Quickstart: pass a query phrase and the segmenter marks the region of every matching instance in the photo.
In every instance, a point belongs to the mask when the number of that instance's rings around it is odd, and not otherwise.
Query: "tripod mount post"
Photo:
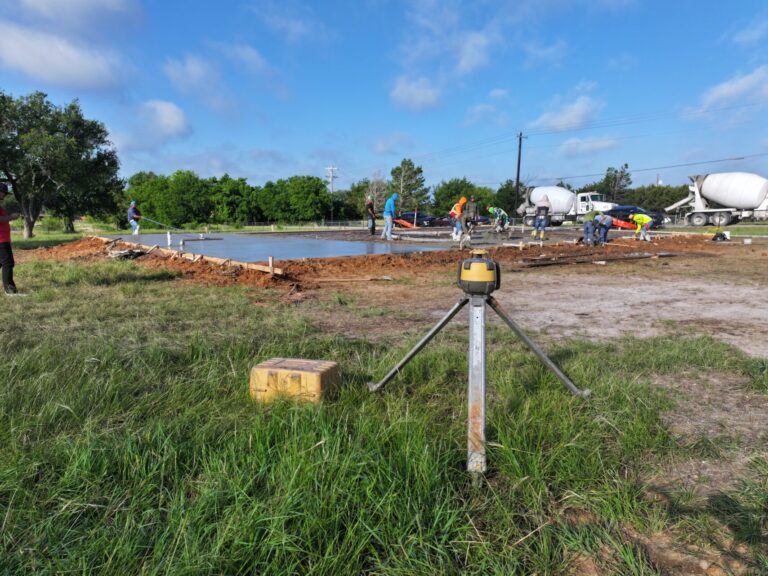
[[[431,341],[434,336],[469,302],[468,397],[468,433],[467,470],[477,479],[487,470],[485,428],[486,398],[485,314],[486,302],[575,396],[587,397],[591,391],[579,389],[556,365],[522,330],[508,315],[491,294],[500,287],[500,270],[497,262],[489,258],[485,250],[473,250],[470,257],[459,263],[457,285],[465,294],[449,311],[406,355],[380,382],[367,384],[371,392],[379,390],[390,380],[420,351]]]

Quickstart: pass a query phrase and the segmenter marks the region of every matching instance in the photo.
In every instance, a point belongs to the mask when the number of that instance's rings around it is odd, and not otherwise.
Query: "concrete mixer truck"
[[[742,219],[750,218],[760,220],[768,219],[768,179],[752,173],[740,172],[728,172],[694,176],[690,177],[692,183],[689,187],[689,195],[685,198],[665,209],[665,211],[684,210],[686,222],[694,226],[702,226],[709,224],[724,226]]]
[[[522,216],[525,226],[533,226],[535,219],[535,204],[546,194],[552,206],[549,214],[550,220],[549,225],[558,226],[567,221],[575,222],[581,217],[592,210],[606,211],[615,208],[617,204],[605,201],[603,194],[596,192],[590,192],[574,193],[565,188],[557,186],[545,186],[529,189],[525,202],[518,207],[517,213]]]

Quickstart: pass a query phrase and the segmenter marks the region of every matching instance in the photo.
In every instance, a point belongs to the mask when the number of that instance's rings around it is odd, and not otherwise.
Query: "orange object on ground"
[[[637,225],[633,223],[627,222],[613,217],[613,224],[612,222],[613,227],[625,229],[632,229],[632,230],[636,229]]]
[[[414,224],[401,219],[395,219],[394,222],[397,223],[403,227],[408,228],[415,228]]]

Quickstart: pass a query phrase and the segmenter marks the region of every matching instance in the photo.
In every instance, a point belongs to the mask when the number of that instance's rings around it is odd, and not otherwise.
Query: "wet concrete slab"
[[[271,256],[277,260],[382,254],[424,252],[445,249],[444,246],[427,245],[399,240],[390,242],[377,242],[349,241],[317,238],[307,235],[259,234],[216,233],[199,234],[172,234],[170,247],[166,234],[141,234],[137,236],[121,236],[125,240],[140,243],[144,245],[175,249],[190,253],[229,259],[245,262],[265,262]]]

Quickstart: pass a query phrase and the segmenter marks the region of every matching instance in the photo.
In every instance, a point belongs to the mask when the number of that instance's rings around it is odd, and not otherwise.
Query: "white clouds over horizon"
[[[374,142],[373,150],[376,155],[384,155],[399,154],[399,149],[403,146],[412,144],[412,140],[408,135],[401,132],[394,132],[394,133],[381,137]]]
[[[177,90],[183,95],[197,98],[212,109],[219,111],[226,109],[229,105],[225,98],[221,96],[221,89],[223,85],[216,67],[209,60],[193,55],[187,55],[181,60],[168,58],[163,67],[165,74]]]
[[[423,77],[417,78],[409,78],[401,76],[396,79],[395,84],[390,93],[391,100],[399,106],[414,111],[419,111],[433,107],[438,104],[440,97],[440,93],[438,89],[431,84],[429,80]]]
[[[535,128],[547,130],[562,131],[576,128],[594,119],[602,108],[604,107],[604,103],[591,97],[586,95],[581,95],[573,102],[561,106],[553,110],[544,113],[535,120],[529,124],[529,128]]]
[[[325,40],[331,36],[329,29],[315,14],[311,4],[304,4],[295,0],[279,2],[271,0],[260,0],[252,4],[251,9],[265,25],[285,38],[289,43],[296,43],[305,39],[318,40]]]
[[[130,153],[138,151],[143,152],[153,151],[168,142],[185,138],[192,134],[192,128],[186,114],[178,105],[169,101],[156,99],[143,102],[130,112],[136,120],[127,133],[115,132],[113,136],[114,143],[120,152]]]
[[[703,113],[719,107],[725,107],[741,103],[748,103],[755,100],[762,100],[768,98],[768,65],[761,65],[751,72],[746,74],[738,74],[726,81],[716,85],[706,91],[700,100],[700,105],[696,111]]]
[[[36,80],[47,82],[57,86],[82,89],[102,89],[112,87],[118,83],[115,71],[123,65],[119,56],[112,51],[71,41],[64,37],[7,22],[0,21],[0,66],[16,71]]]
[[[610,137],[587,139],[571,138],[562,143],[559,148],[560,154],[566,157],[580,157],[592,155],[597,152],[614,148],[618,145],[618,141],[614,138]]]
[[[757,18],[746,27],[735,33],[732,38],[733,43],[745,46],[749,46],[757,44],[768,36],[768,19],[764,18]]]

